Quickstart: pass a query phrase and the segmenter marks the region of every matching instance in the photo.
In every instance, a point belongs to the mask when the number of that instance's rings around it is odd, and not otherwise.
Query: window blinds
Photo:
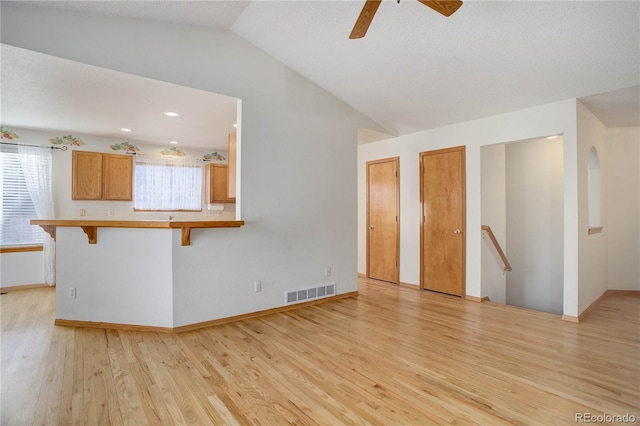
[[[2,223],[0,229],[0,245],[5,246],[19,245],[42,244],[44,235],[42,229],[37,226],[30,225],[30,220],[38,217],[27,188],[20,163],[19,154],[8,152],[0,152],[0,189],[2,193],[0,214]]]

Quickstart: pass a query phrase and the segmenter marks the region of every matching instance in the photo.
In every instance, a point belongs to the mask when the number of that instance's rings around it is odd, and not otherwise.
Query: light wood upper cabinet
[[[206,203],[235,203],[235,198],[230,198],[228,194],[228,166],[225,164],[207,164],[206,169]]]
[[[102,200],[102,178],[103,174],[102,169],[102,154],[100,153],[81,151],[74,150],[72,154],[72,200]]]
[[[132,200],[133,166],[133,159],[130,155],[107,154],[103,154],[103,199],[108,200],[124,200],[128,201]]]
[[[228,141],[228,194],[229,198],[235,199],[236,195],[236,169],[237,165],[236,146],[236,132],[234,132],[229,134]]]
[[[132,201],[133,162],[133,158],[127,155],[100,153],[75,150],[72,154],[72,200],[109,200]]]

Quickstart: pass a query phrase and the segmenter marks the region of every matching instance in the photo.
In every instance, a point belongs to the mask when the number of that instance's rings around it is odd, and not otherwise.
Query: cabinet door
[[[212,164],[211,185],[212,190],[211,195],[212,202],[225,202],[228,197],[228,167],[225,165]]]
[[[72,200],[98,200],[102,199],[102,154],[98,153],[74,150],[72,154]]]
[[[206,180],[207,186],[207,203],[234,203],[236,200],[228,198],[228,166],[223,164],[209,164],[207,167],[207,176]]]
[[[228,198],[235,199],[236,195],[236,169],[237,165],[236,154],[236,132],[234,132],[230,134],[229,133],[228,144]]]
[[[103,154],[103,180],[104,184],[103,191],[103,199],[108,200],[131,201],[132,197],[133,160],[132,156],[118,154]]]

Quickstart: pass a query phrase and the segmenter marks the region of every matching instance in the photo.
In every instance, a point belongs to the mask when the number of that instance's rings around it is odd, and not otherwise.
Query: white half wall
[[[604,231],[608,237],[608,249],[607,253],[608,267],[608,289],[640,290],[640,128],[607,128],[607,158],[608,178],[605,184],[607,189],[608,199],[607,205],[608,219],[607,226]]]
[[[509,257],[513,270],[507,274],[506,285],[506,300],[508,304],[555,314],[563,314],[563,186],[563,139],[559,137],[555,139],[536,139],[506,145],[506,232]]]
[[[99,322],[173,328],[172,271],[172,235],[174,230],[163,229],[98,228],[97,244],[88,244],[87,236],[80,227],[56,227],[56,254],[57,260],[56,283],[56,319]],[[69,298],[69,287],[76,288],[76,298]],[[178,235],[180,230],[175,230]]]
[[[45,284],[44,275],[43,251],[34,251],[32,252],[20,252],[4,253],[0,254],[0,287],[7,287],[37,284]]]
[[[335,282],[338,294],[357,291],[357,171],[357,128],[363,128],[389,133],[344,103],[231,32],[202,27],[121,18],[88,16],[77,13],[32,7],[23,4],[3,3],[1,33],[3,43],[93,65],[235,97],[242,100],[241,185],[241,217],[247,224],[237,232],[194,233],[192,246],[178,253],[173,261],[176,286],[173,301],[173,327],[282,306],[284,291],[321,284],[329,278]],[[263,282],[262,293],[255,295],[253,283],[259,279]],[[332,277],[325,277],[325,267],[332,267]]]
[[[481,217],[482,226],[488,224],[508,259],[510,255],[507,245],[506,232],[506,168],[505,147],[504,143],[499,145],[483,146],[481,150]],[[506,303],[506,275],[510,273],[504,271],[504,265],[502,260],[488,235],[482,238],[482,272],[481,283],[483,296],[488,296],[490,300],[499,303]]]

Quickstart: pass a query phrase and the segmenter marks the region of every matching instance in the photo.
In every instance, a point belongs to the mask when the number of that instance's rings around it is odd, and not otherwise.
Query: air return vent
[[[285,291],[285,305],[303,302],[335,295],[336,293],[336,284],[332,282],[323,285],[305,289]]]

